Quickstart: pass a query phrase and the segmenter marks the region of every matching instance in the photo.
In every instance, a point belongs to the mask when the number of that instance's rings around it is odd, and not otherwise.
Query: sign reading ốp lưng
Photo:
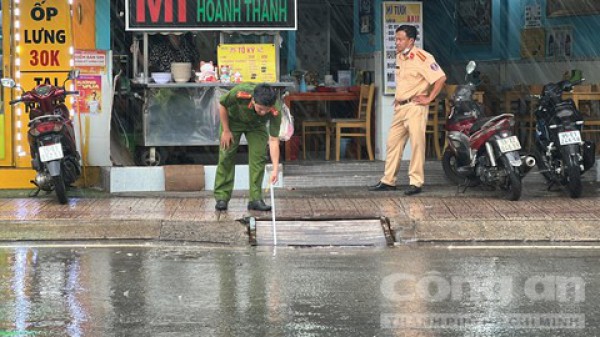
[[[191,31],[214,30],[297,30],[297,0],[196,0],[192,1],[184,0],[126,0],[126,30],[135,31]]]

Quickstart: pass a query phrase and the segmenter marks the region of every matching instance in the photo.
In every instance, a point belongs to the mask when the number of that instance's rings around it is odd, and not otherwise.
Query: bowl
[[[169,72],[153,72],[152,71],[151,76],[155,83],[159,84],[163,84],[167,83],[171,81],[171,73]]]
[[[173,76],[174,81],[180,83],[189,81],[192,75],[192,64],[188,62],[187,63],[181,62],[173,62],[175,63],[171,63],[171,72]]]

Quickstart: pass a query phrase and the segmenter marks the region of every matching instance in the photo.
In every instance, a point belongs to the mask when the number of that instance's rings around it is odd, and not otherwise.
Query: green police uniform
[[[228,111],[229,125],[233,138],[231,146],[226,149],[220,148],[218,165],[215,178],[214,193],[215,199],[229,201],[233,190],[235,173],[235,159],[241,136],[244,133],[248,144],[249,160],[249,202],[262,200],[262,185],[266,160],[266,152],[269,135],[278,138],[281,120],[281,104],[278,99],[275,105],[277,116],[271,113],[262,116],[258,115],[251,104],[251,96],[256,84],[239,84],[233,88],[225,95],[221,97],[220,102]],[[270,123],[267,129],[267,122]],[[222,134],[222,125],[220,131]]]

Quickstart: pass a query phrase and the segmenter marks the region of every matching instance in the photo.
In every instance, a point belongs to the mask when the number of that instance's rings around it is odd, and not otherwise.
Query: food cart
[[[220,6],[218,2],[226,0],[208,0],[194,4],[199,8],[168,8],[172,4],[168,2],[158,9],[149,5],[147,9],[137,8],[144,5],[143,1],[130,1],[125,5],[128,11],[126,29],[134,33],[134,50],[140,50],[143,60],[138,60],[139,53],[133,51],[133,70],[132,89],[138,93],[142,100],[139,123],[135,128],[137,149],[135,158],[137,163],[143,165],[159,165],[164,163],[165,156],[160,154],[166,147],[179,146],[217,146],[219,142],[219,119],[218,104],[219,98],[238,82],[267,82],[282,91],[293,83],[279,82],[279,47],[281,43],[280,30],[296,30],[296,0],[285,0],[277,2],[278,6],[271,8],[263,8],[263,14],[258,19],[252,16],[258,12],[249,5],[239,7],[240,12],[224,13],[209,12]],[[178,83],[170,82],[161,84],[152,82],[148,58],[150,46],[149,35],[160,33],[200,32],[206,30],[220,30],[218,60],[234,64],[236,73],[242,74],[229,82],[213,81],[197,81],[193,75],[188,82]],[[140,15],[148,10],[154,15]],[[198,70],[199,64],[192,64],[193,69]],[[140,63],[143,69],[138,69]]]

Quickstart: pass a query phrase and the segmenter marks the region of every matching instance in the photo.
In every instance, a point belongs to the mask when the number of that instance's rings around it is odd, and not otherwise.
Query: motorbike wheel
[[[567,172],[567,188],[569,192],[571,198],[577,198],[581,197],[583,188],[581,180],[581,176],[580,167],[573,165],[569,165]]]
[[[54,185],[54,189],[60,204],[67,204],[66,187],[62,175],[60,175],[52,177]]]
[[[543,177],[544,177],[546,182],[549,183],[553,181],[554,180],[551,173],[548,171],[549,169],[544,157],[540,152],[536,150],[534,154],[534,156],[536,160],[536,164]]]
[[[470,187],[478,186],[480,182],[478,178],[474,176],[472,177],[465,177],[459,174],[457,170],[457,162],[455,153],[447,148],[443,155],[442,160],[442,164],[445,175],[449,181],[456,185],[460,185]]]
[[[135,155],[136,164],[140,166],[160,166],[165,164],[167,157],[167,152],[163,149],[157,147],[155,151],[155,160],[153,163],[150,159],[150,147],[141,147],[136,149],[136,157]]]
[[[522,183],[519,172],[516,170],[508,168],[509,172],[508,173],[508,182],[506,199],[512,201],[516,201],[520,199],[522,192]]]

